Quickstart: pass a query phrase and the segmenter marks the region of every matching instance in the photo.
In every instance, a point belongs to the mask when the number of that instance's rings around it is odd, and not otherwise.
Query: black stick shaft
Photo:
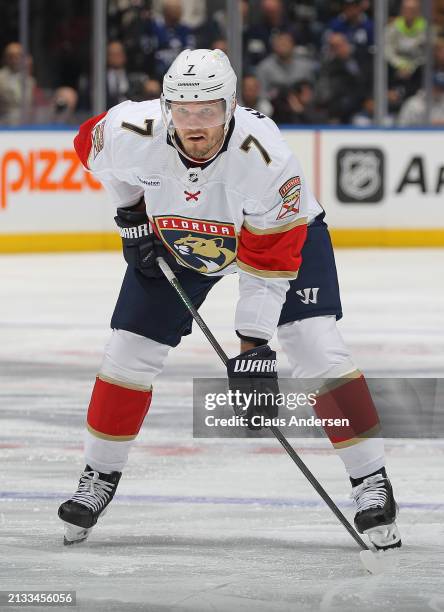
[[[359,546],[364,550],[370,549],[328,494],[300,457],[285,437],[278,427],[270,426],[269,428],[288,454],[323,500],[354,539]]]
[[[306,478],[360,547],[364,550],[370,549],[350,523],[293,448],[278,427],[274,426],[268,427],[293,461],[298,467]],[[159,257],[157,262],[162,271],[181,299],[208,340],[225,365],[228,361],[228,357],[194,306],[192,302],[163,258]]]

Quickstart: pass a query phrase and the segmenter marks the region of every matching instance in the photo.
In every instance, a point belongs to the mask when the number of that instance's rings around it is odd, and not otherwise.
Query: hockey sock
[[[106,473],[113,471],[121,471],[126,463],[129,450],[138,433],[150,406],[152,394],[152,390],[135,385],[118,381],[99,375],[96,379],[87,415],[87,430],[85,436],[85,454],[86,462],[94,469]]]
[[[364,377],[358,370],[351,375],[330,381],[320,390],[314,410],[319,418],[330,419],[340,419],[345,422],[340,425],[327,425],[323,428],[344,464],[348,474],[352,478],[359,478],[364,477],[384,467],[384,451],[383,440],[378,435],[380,426],[377,412]]]
[[[360,372],[356,371],[353,378],[341,378],[328,381],[319,392],[314,410],[319,418],[328,419],[341,419],[342,425],[326,425],[324,429],[335,448],[341,448],[355,444],[361,439],[370,437],[379,430],[379,419],[364,377]]]
[[[384,478],[388,478],[387,477],[385,466],[371,473],[359,478],[354,478],[350,477],[350,481],[352,485],[352,487],[355,487],[363,483],[364,479],[377,474],[381,474]]]

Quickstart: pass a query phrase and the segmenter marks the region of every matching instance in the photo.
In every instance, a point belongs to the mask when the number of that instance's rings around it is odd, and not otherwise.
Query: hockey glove
[[[129,208],[117,208],[117,214],[114,218],[119,230],[122,239],[123,253],[126,262],[132,267],[137,269],[145,276],[149,278],[160,278],[164,276],[157,264],[156,258],[160,256],[164,258],[174,273],[183,269],[174,257],[166,248],[154,233],[149,233],[149,221],[145,211],[136,211]]]
[[[246,417],[248,421],[248,428],[252,430],[261,429],[261,417],[268,418],[274,418],[278,416],[278,407],[276,401],[276,396],[279,392],[278,379],[276,367],[276,353],[267,344],[248,350],[227,361],[227,369],[230,391],[238,392],[238,396],[242,399],[235,412]]]

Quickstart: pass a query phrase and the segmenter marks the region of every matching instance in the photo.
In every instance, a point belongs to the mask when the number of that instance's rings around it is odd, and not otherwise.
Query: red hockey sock
[[[140,388],[135,385],[128,384],[98,376],[95,383],[87,415],[87,426],[89,431],[97,437],[109,440],[131,440],[136,437],[147,413],[151,402],[152,390]]]
[[[367,438],[379,435],[379,420],[377,412],[364,377],[358,370],[355,378],[345,378],[329,381],[318,396],[314,410],[319,418],[328,419],[348,419],[349,425],[326,425],[324,429],[334,447],[338,449],[353,445]]]

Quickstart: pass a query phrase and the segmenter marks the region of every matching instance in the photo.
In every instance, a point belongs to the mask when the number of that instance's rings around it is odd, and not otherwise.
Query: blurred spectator
[[[153,100],[159,98],[161,94],[162,88],[160,81],[153,79],[147,79],[143,84],[143,100]]]
[[[321,111],[316,105],[315,100],[313,84],[307,80],[303,80],[296,83],[289,89],[287,88],[281,91],[274,103],[275,111],[272,118],[278,123],[299,124],[318,124],[325,123],[327,118],[326,113]]]
[[[322,35],[325,29],[325,24],[319,18],[320,12],[320,3],[312,0],[298,0],[298,2],[288,3],[288,9],[291,17],[292,27],[294,26],[294,35],[299,44],[307,47],[314,52],[320,49],[322,39]]]
[[[149,8],[150,3],[149,0],[127,0],[130,6],[123,8],[120,3],[115,0],[109,0],[114,9],[111,18],[108,12],[108,38],[114,40],[120,40],[124,46],[127,54],[127,67],[130,72],[145,72],[149,74],[154,73],[155,68],[154,53],[157,46],[157,42],[155,38],[149,36],[151,20],[151,12]]]
[[[261,19],[259,23],[248,28],[245,33],[245,41],[246,53],[248,57],[248,64],[254,66],[268,56],[272,50],[272,38],[277,32],[284,31],[289,31],[294,35],[294,29],[289,24],[286,13],[285,6],[282,0],[261,0]]]
[[[373,97],[369,95],[363,102],[361,109],[351,118],[351,124],[361,127],[367,127],[373,125],[374,121],[375,102]],[[396,118],[396,113],[399,108],[400,104],[399,96],[397,90],[391,89],[393,90],[388,90],[387,95],[388,106],[387,113],[382,122],[385,127],[393,126]]]
[[[22,119],[29,120],[29,113],[31,109],[35,84],[35,80],[30,74],[32,67],[32,58],[30,57],[25,60],[22,47],[19,43],[13,42],[6,45],[3,55],[3,66],[0,70],[0,123],[4,125],[17,125],[21,123]],[[23,75],[22,71],[24,64],[27,73],[23,80]],[[23,109],[28,112],[23,117]]]
[[[444,36],[444,0],[435,0],[433,3],[433,24],[440,36]]]
[[[359,64],[353,54],[351,46],[345,35],[338,33],[331,33],[328,40],[329,50],[329,57],[321,66],[319,78],[317,85],[317,100],[327,112],[330,122],[347,124],[354,114],[360,111],[363,101],[367,97],[366,92],[368,85]]]
[[[310,80],[314,79],[317,66],[315,61],[310,57],[304,48],[295,46],[294,40],[292,34],[288,32],[280,32],[273,35],[272,42],[273,53],[261,62],[257,67],[257,76],[261,84],[263,93],[272,97],[277,94],[277,90],[283,87],[288,87],[297,81],[304,79]]]
[[[46,124],[59,124],[76,125],[81,121],[76,112],[78,100],[78,95],[75,89],[67,86],[63,86],[56,89],[48,104],[35,109],[34,119],[35,123]]]
[[[212,50],[218,49],[222,50],[224,53],[228,54],[228,44],[226,39],[222,38],[218,39],[216,39],[212,42],[211,47]]]
[[[427,124],[426,109],[426,99],[424,90],[419,90],[415,95],[406,100],[401,109],[398,120],[399,126],[423,126]],[[432,99],[430,115],[430,124],[444,126],[444,73],[439,72],[434,74],[432,95]]]
[[[154,56],[155,64],[155,74],[157,78],[161,78],[174,60],[181,51],[187,48],[191,49],[195,48],[195,38],[190,28],[182,22],[182,0],[163,0],[163,17],[148,20],[145,24],[144,33],[152,42],[151,44],[155,46]]]
[[[198,27],[206,21],[207,11],[207,0],[186,0],[182,5],[182,22],[186,25],[193,29]],[[153,11],[160,14],[162,11],[163,0],[152,0],[151,4]]]
[[[75,112],[77,107],[78,99],[78,95],[75,89],[63,86],[56,89],[52,100],[50,122],[69,124],[74,124],[78,122]]]
[[[19,28],[19,20],[20,14],[18,8],[18,4],[15,2],[1,2],[1,16],[0,41],[0,49],[4,49],[8,43],[16,38]]]
[[[225,51],[227,34],[227,16],[224,5],[224,10],[217,10],[211,14],[211,17],[205,21],[205,23],[194,31],[196,39],[196,47],[212,49],[219,48]],[[244,72],[250,72],[250,66],[249,59],[246,53],[246,47],[247,41],[246,37],[249,27],[249,0],[232,0],[238,3],[239,14],[242,22],[243,69]]]
[[[344,34],[348,40],[354,47],[355,55],[362,53],[367,54],[370,48],[374,43],[374,29],[372,20],[367,16],[363,10],[363,4],[362,0],[343,0],[342,7],[342,11],[337,17],[330,21],[328,26],[327,35],[332,32]]]
[[[255,75],[247,75],[242,78],[241,104],[246,107],[259,111],[267,116],[272,117],[273,113],[273,107],[269,100],[260,95],[261,86],[259,81]]]
[[[138,73],[128,73],[126,67],[127,60],[125,50],[121,42],[117,41],[111,41],[107,47],[107,63],[106,86],[106,107],[107,109],[128,99],[139,100],[143,99],[143,84],[146,79],[146,74]],[[91,109],[91,89],[90,80],[87,76],[82,76],[79,82],[79,92],[80,100],[79,107],[83,109]]]
[[[427,31],[427,24],[425,18],[421,16],[419,0],[403,0],[400,14],[387,26],[385,36],[385,54],[389,67],[389,87],[399,87],[406,98],[416,92],[421,85],[421,67],[424,63]]]
[[[113,41],[108,44],[107,51],[107,90],[107,106],[108,108],[128,99],[136,99],[140,98],[141,91],[146,75],[140,74],[128,73],[126,68],[127,60],[126,53],[123,44],[118,41]]]
[[[369,80],[373,78],[374,27],[373,22],[365,13],[364,8],[366,3],[362,0],[342,0],[342,12],[335,18],[330,21],[325,37],[327,41],[330,33],[339,33],[344,34],[352,47],[353,55],[358,62],[361,70],[365,73],[365,78]]]
[[[434,71],[438,73],[444,73],[444,38],[440,38],[435,42],[434,53]]]
[[[374,114],[375,106],[373,97],[369,97],[364,100],[361,108],[351,119],[351,124],[360,127],[368,127],[372,125],[374,121]]]
[[[195,38],[195,42],[196,48],[211,48],[214,41],[216,40],[225,39],[227,34],[226,21],[226,14],[224,10],[217,10],[214,12],[210,12],[210,16],[200,26],[196,27],[193,31]]]

